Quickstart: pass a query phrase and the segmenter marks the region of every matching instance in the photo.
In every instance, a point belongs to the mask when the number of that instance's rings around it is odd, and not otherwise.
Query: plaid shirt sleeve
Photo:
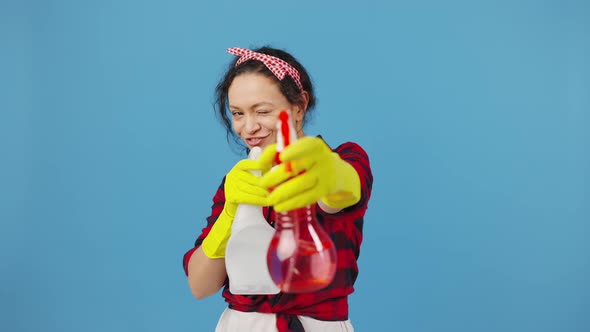
[[[185,253],[183,257],[183,265],[185,273],[188,277],[188,263],[191,257],[194,252],[201,244],[211,229],[213,225],[221,213],[224,207],[225,202],[224,185],[225,181],[225,177],[224,177],[213,198],[213,203],[211,209],[211,215],[206,218],[207,224],[201,231],[194,244],[194,247]]]

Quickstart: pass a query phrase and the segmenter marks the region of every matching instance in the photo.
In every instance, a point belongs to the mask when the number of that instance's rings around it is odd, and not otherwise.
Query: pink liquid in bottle
[[[315,215],[315,207],[314,205],[282,213],[277,213],[276,232],[270,243],[267,259],[270,274],[272,279],[281,291],[288,293],[299,293],[312,292],[324,288],[330,284],[336,271],[336,252],[334,244],[318,222]]]
[[[336,269],[336,254],[335,245],[318,222],[316,216],[315,205],[310,205],[305,207],[276,214],[276,232],[271,240],[267,254],[267,263],[272,280],[284,293],[299,293],[312,292],[324,288],[330,284],[334,277]],[[278,140],[279,146],[278,151],[282,151],[282,147],[286,147],[291,142],[295,140],[293,127],[290,123],[288,113],[283,111],[279,116],[280,132],[283,136]]]

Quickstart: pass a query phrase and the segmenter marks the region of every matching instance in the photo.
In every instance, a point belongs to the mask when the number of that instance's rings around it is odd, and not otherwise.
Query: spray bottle
[[[276,212],[276,229],[267,252],[267,260],[268,270],[274,283],[285,293],[304,293],[319,290],[329,285],[333,279],[336,269],[336,252],[334,244],[317,220],[315,204],[284,212]],[[280,111],[278,125],[277,150],[278,154],[297,139],[296,134],[290,115],[287,111]],[[279,154],[276,162],[280,162]],[[288,163],[285,168],[289,169]]]
[[[227,273],[229,278],[229,285],[231,293],[245,295],[276,294],[280,291],[271,279],[265,260],[270,241],[275,232],[274,228],[270,225],[264,217],[260,206],[240,204],[237,209],[232,226],[231,235],[227,243],[225,260]],[[258,147],[254,147],[249,154],[249,159],[255,160],[259,158],[262,150]],[[260,171],[252,171],[253,175],[260,176]]]

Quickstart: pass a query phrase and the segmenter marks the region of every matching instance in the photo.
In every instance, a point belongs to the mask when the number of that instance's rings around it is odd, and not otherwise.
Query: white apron
[[[226,308],[219,320],[215,332],[277,332],[276,323],[276,315],[271,313],[243,312]],[[350,320],[342,321],[323,321],[304,316],[298,316],[306,332],[354,332]]]

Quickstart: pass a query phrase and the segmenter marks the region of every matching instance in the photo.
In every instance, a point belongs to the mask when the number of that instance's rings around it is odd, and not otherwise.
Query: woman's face
[[[257,146],[263,149],[267,146],[276,142],[276,124],[278,119],[278,115],[281,110],[290,110],[297,130],[298,134],[302,134],[301,127],[304,111],[299,107],[290,103],[281,92],[277,83],[271,79],[261,74],[255,73],[244,73],[234,78],[228,90],[229,109],[231,114],[234,131],[237,133],[250,149]]]

